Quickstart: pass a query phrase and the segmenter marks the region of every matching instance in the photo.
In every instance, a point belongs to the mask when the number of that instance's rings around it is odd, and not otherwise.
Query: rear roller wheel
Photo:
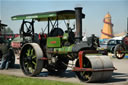
[[[119,45],[116,45],[114,50],[114,54],[116,58],[120,59],[124,58],[125,55],[126,54],[121,52],[126,50],[124,48],[122,45],[118,44]]]
[[[87,81],[87,82],[91,79],[92,73],[91,71],[77,71],[75,72],[78,78],[82,81]],[[90,59],[88,59],[85,57],[83,57],[83,61],[86,61],[84,62],[83,63],[83,68],[92,68],[91,64],[89,60]],[[79,62],[79,58],[76,62],[76,66],[75,64],[76,67],[80,67]]]
[[[39,45],[35,43],[27,43],[29,44],[25,44],[22,49],[21,51],[20,60],[20,65],[22,70],[25,75],[32,76],[38,75],[41,71],[43,66],[43,61],[39,58],[43,57],[43,53]]]

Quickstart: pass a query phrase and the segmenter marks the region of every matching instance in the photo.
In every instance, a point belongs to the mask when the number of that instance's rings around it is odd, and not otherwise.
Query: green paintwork
[[[47,46],[48,48],[55,47],[56,48],[57,47],[61,47],[61,41],[60,37],[48,37],[47,40]]]
[[[38,13],[28,14],[20,15],[12,16],[11,19],[13,20],[17,20],[30,19],[35,19],[39,21],[47,21],[49,17],[51,20],[56,20],[56,19],[60,20],[67,19],[75,19],[75,11],[73,10],[62,10],[60,11],[56,11],[48,12]],[[83,19],[85,16],[86,15],[82,14],[83,16],[82,15]]]
[[[68,33],[64,33],[64,36],[61,38],[64,40],[68,40],[68,35],[69,37]]]
[[[10,42],[23,42],[23,38],[19,36],[15,38]]]
[[[54,48],[54,52],[57,53],[62,54],[66,54],[72,52],[72,49],[73,45],[69,46],[65,46],[61,48]]]

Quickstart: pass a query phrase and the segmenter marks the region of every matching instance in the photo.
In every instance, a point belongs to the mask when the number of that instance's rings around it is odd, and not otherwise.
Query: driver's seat
[[[53,37],[58,36],[63,36],[64,33],[62,29],[60,28],[53,28],[50,33],[49,36]]]

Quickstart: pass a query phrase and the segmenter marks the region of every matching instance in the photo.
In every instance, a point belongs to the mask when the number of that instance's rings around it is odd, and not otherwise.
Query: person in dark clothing
[[[11,59],[10,52],[8,52],[2,56],[2,61],[0,67],[1,70],[5,68],[6,69],[8,69],[9,65],[9,64],[11,61]]]
[[[8,69],[9,65],[10,66],[13,67],[15,61],[15,57],[14,53],[12,49],[9,49],[7,44],[3,43],[1,44],[0,42],[0,49],[2,53],[1,55],[2,57],[0,67],[0,69],[5,69],[3,68]],[[11,66],[11,65],[12,65],[12,66]]]

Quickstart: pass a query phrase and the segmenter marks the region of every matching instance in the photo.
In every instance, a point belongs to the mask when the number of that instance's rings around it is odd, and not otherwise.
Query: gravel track
[[[98,85],[102,84],[107,85],[128,85],[128,59],[121,59],[123,60],[113,59],[112,57],[112,59],[114,66],[118,69],[114,71],[111,79],[105,82],[91,83],[86,83],[86,85]],[[48,74],[47,70],[43,69],[41,73],[36,77],[31,77],[34,78],[45,79],[50,80],[54,80],[58,81],[69,82],[78,83],[85,84],[84,82],[78,81],[80,80],[75,77],[75,73],[70,70],[72,69],[68,68],[64,74],[57,76]],[[19,67],[19,65],[17,61],[15,67],[17,68],[11,68],[13,69],[9,68],[8,70],[0,70],[0,74],[14,75],[17,76],[24,77],[28,77],[24,75]]]

